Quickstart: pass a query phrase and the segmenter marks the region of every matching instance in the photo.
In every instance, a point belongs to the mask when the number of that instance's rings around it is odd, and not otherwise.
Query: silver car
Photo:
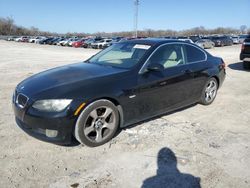
[[[206,39],[201,39],[197,41],[194,43],[201,47],[205,49],[209,48],[213,48],[215,46],[214,42],[210,41],[212,40]]]
[[[234,36],[230,38],[233,40],[233,44],[239,44],[240,42],[240,37],[238,36]]]

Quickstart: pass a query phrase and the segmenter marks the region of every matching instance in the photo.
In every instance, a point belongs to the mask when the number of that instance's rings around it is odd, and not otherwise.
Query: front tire
[[[94,147],[102,145],[111,140],[116,133],[119,126],[119,112],[117,108],[113,103],[108,100],[98,100],[88,105],[80,114],[76,123],[74,134],[76,139],[81,143],[90,147]]]
[[[218,83],[216,79],[212,77],[212,78],[209,79],[206,83],[202,92],[202,97],[201,95],[200,103],[204,105],[209,105],[213,102],[216,97],[218,88]]]

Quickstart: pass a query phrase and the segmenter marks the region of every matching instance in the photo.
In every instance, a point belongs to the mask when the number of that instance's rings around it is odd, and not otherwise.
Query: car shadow
[[[164,147],[158,152],[157,163],[158,167],[156,175],[145,180],[144,180],[141,188],[200,188],[200,178],[194,176],[190,174],[181,173],[178,169],[177,166],[177,159],[174,153],[170,148]]]
[[[250,70],[244,69],[243,66],[243,62],[236,62],[238,63],[229,64],[228,67],[233,70],[244,71],[245,71],[249,72]]]

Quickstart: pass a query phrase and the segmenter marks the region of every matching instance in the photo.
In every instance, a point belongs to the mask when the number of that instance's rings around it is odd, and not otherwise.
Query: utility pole
[[[138,12],[139,0],[134,0],[134,10],[135,8],[134,15],[134,37],[138,38],[136,37],[138,37],[138,33],[137,29],[138,25]]]

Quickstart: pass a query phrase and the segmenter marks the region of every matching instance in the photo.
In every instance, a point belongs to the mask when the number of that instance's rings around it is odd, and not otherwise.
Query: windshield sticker
[[[136,44],[133,48],[139,49],[143,49],[148,50],[151,46],[150,45],[146,45]]]

